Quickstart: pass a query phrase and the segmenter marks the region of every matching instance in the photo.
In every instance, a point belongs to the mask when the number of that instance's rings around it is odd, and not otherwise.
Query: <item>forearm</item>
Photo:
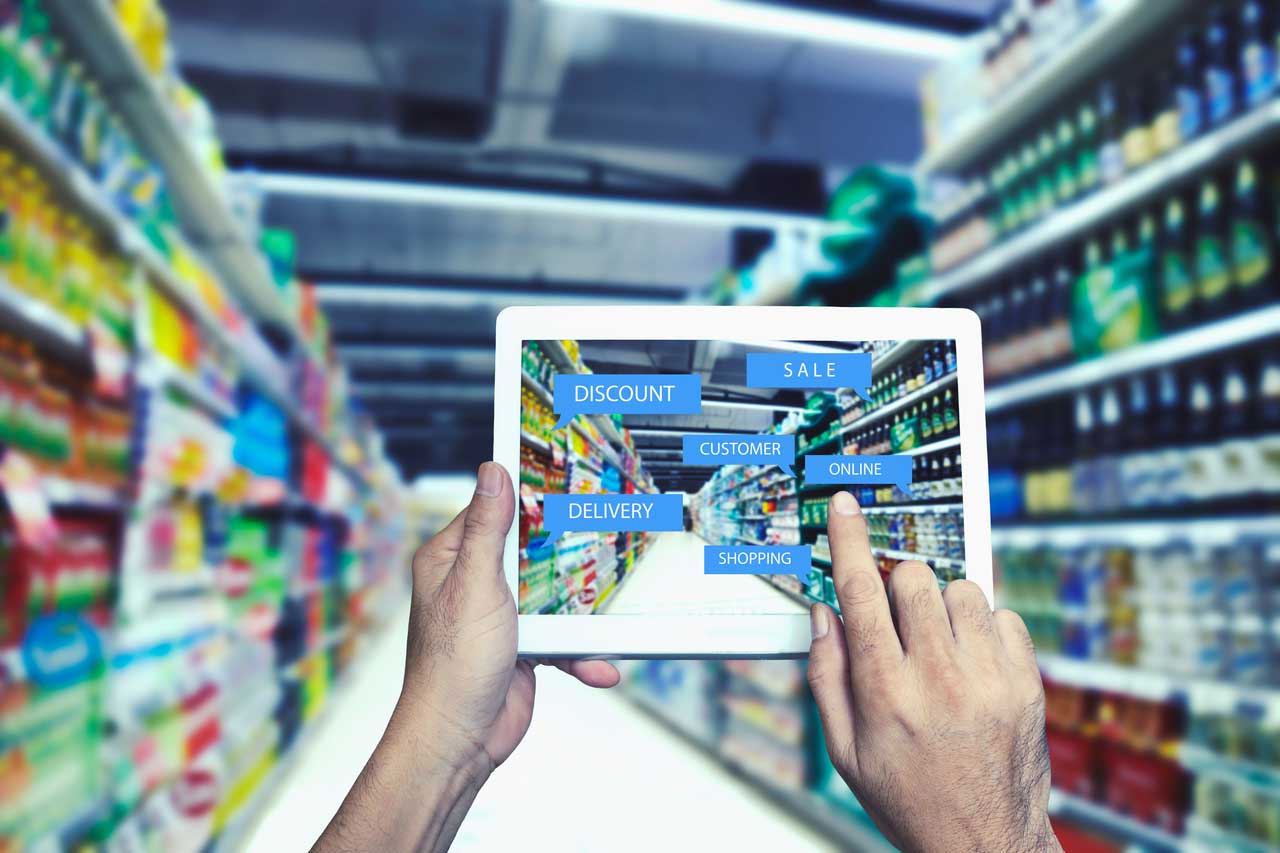
[[[432,720],[402,706],[397,708],[377,748],[313,850],[317,853],[346,853],[350,851],[377,850],[381,853],[399,853],[403,851],[442,851],[448,848],[490,770],[489,762],[482,756],[464,760],[443,760],[436,741],[445,733]]]

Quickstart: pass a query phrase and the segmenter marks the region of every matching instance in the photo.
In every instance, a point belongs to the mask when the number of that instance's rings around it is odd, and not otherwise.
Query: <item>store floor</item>
[[[454,851],[550,851],[753,850],[826,851],[834,849],[826,840],[642,713],[619,691],[590,691],[555,670],[539,669],[535,720],[523,745],[485,786],[457,835]],[[306,739],[292,769],[270,798],[262,818],[249,836],[247,850],[271,853],[306,850],[322,832],[377,742],[394,705],[401,681],[408,610],[363,650],[361,662]],[[746,578],[768,590],[758,579]]]
[[[604,613],[612,615],[637,614],[731,614],[735,613],[781,615],[804,613],[805,607],[758,577],[747,575],[705,575],[702,571],[705,540],[691,532],[659,533],[656,540],[639,559],[631,574],[625,578],[611,600],[605,602]]]

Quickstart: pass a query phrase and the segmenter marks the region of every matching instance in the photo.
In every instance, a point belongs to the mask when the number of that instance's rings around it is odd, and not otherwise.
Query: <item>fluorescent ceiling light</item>
[[[399,363],[447,362],[470,360],[494,362],[495,354],[494,348],[477,346],[419,345],[339,344],[337,350],[341,361],[348,364],[360,363],[369,364]]]
[[[664,20],[694,26],[735,30],[768,37],[836,44],[853,49],[906,54],[940,62],[954,55],[963,44],[963,38],[930,30],[854,17],[803,10],[740,0],[545,0],[549,5],[629,16]]]
[[[486,189],[439,184],[293,173],[246,173],[244,179],[249,186],[272,194],[383,202],[407,205],[435,206],[601,218],[635,222],[641,221],[722,229],[746,227],[776,230],[827,230],[832,226],[827,220],[815,217],[755,210],[689,205],[671,202],[632,201],[576,195],[496,189]]]
[[[772,404],[730,401],[703,400],[702,407],[737,409],[764,410],[778,412],[807,412],[807,408]]]
[[[833,353],[848,353],[858,351],[848,348],[829,347],[795,342],[767,341],[729,340],[727,342],[737,344],[742,346],[790,352]]]
[[[484,305],[499,307],[506,306],[608,304],[631,305],[655,301],[626,295],[612,297],[605,286],[596,294],[540,294],[532,287],[526,291],[494,291],[481,289],[441,288],[430,286],[417,287],[410,285],[363,285],[356,283],[315,284],[318,298],[322,304],[336,304],[364,306],[393,306],[410,308],[455,307],[469,308]]]
[[[699,427],[683,429],[675,428],[669,429],[645,428],[629,429],[631,436],[681,436],[691,434],[731,433],[749,435],[759,434],[758,430],[722,429],[712,429]]]

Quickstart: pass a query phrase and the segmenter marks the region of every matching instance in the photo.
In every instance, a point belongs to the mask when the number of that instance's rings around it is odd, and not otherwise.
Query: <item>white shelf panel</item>
[[[1228,691],[1237,703],[1268,706],[1280,699],[1280,690],[1226,682],[1197,679],[1103,661],[1089,661],[1066,658],[1059,655],[1043,653],[1038,655],[1038,663],[1045,677],[1058,682],[1075,686],[1125,694],[1155,701],[1161,701],[1198,690]]]
[[[1034,548],[1042,545],[1065,549],[1093,545],[1111,545],[1154,546],[1181,541],[1204,545],[1226,545],[1238,542],[1242,537],[1280,534],[1280,515],[1195,518],[1079,521],[1066,523],[1022,523],[996,526],[992,533],[993,546],[999,548]]]
[[[975,161],[995,148],[1008,144],[1010,137],[1021,131],[1050,105],[1090,79],[1095,79],[1105,66],[1121,59],[1127,51],[1197,5],[1196,0],[1106,0],[1100,17],[1071,38],[1046,61],[1039,64],[1003,94],[991,108],[975,115],[941,144],[926,153],[919,164],[919,170],[933,173],[957,170]]]
[[[1229,154],[1275,133],[1280,127],[1280,106],[1280,102],[1265,105],[1200,138],[1182,146],[1111,185],[1057,211],[1015,236],[982,251],[971,259],[935,276],[922,291],[922,300],[929,305],[948,295],[966,290],[1019,263],[1093,227],[1166,187],[1200,173]]]
[[[1182,849],[1183,839],[1157,827],[1138,821],[1091,800],[1055,788],[1051,791],[1049,810],[1051,814],[1074,818],[1131,841],[1162,851],[1173,851]]]
[[[936,567],[953,567],[963,569],[965,565],[963,560],[937,556],[919,554],[903,551],[872,547],[872,553],[900,561],[917,561],[930,563]]]
[[[1060,369],[1054,370],[987,390],[985,397],[987,412],[994,412],[1043,397],[1085,387],[1140,371],[1153,369],[1227,348],[1239,346],[1280,334],[1280,305],[1272,305],[1155,340]]]

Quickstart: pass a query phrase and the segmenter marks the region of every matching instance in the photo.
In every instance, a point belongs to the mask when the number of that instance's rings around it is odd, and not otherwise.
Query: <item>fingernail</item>
[[[479,467],[477,477],[476,494],[487,497],[495,497],[501,493],[503,472],[500,466],[492,462],[486,462]]]
[[[860,512],[860,508],[857,502],[849,492],[844,491],[840,491],[833,496],[831,503],[831,508],[838,514],[846,516],[858,515]]]
[[[826,636],[829,630],[828,616],[824,607],[814,605],[811,609],[810,613],[811,617],[811,630],[813,639],[816,640]]]

